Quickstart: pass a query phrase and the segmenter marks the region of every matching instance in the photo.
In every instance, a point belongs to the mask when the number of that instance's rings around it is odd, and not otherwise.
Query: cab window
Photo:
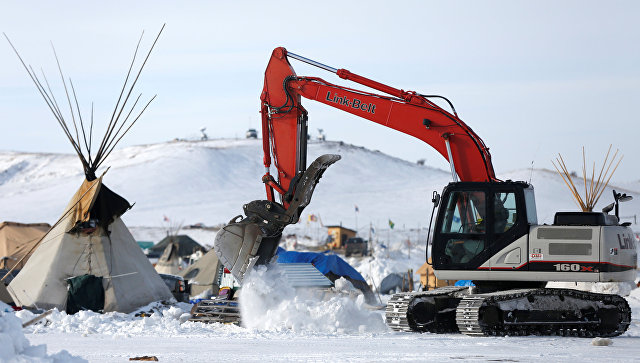
[[[485,220],[486,212],[485,193],[480,191],[456,191],[451,194],[445,211],[444,220],[441,231],[443,233],[481,234],[485,233]]]
[[[503,193],[496,193],[494,201],[494,230],[496,234],[504,233],[510,229],[517,222],[516,201],[515,193],[511,192],[505,192]]]

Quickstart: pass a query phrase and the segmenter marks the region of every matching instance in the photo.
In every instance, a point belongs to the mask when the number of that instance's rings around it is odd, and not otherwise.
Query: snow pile
[[[58,363],[69,362],[88,362],[81,358],[73,356],[64,350],[53,355],[47,355],[46,351],[47,349],[46,345],[38,345],[32,346],[24,335],[21,321],[12,313],[5,312],[6,304],[0,303],[0,334],[0,362],[49,362]]]
[[[554,288],[566,288],[597,293],[612,294],[623,296],[629,296],[632,290],[636,288],[635,283],[631,282],[549,282],[545,287]]]
[[[46,318],[46,324],[35,324],[27,328],[27,332],[38,334],[51,332],[76,333],[86,336],[94,334],[129,337],[134,336],[146,336],[150,334],[166,335],[199,332],[197,327],[194,332],[193,327],[181,325],[189,318],[191,305],[183,303],[179,303],[173,306],[165,306],[153,303],[137,311],[129,314],[114,312],[102,314],[88,310],[84,310],[72,315],[61,312],[56,309]],[[15,314],[24,322],[31,319],[36,315],[23,309]]]
[[[415,273],[425,263],[425,246],[413,246],[409,257],[406,247],[403,250],[404,244],[399,241],[386,248],[381,248],[377,245],[372,252],[372,256],[364,257],[353,257],[344,259],[361,274],[374,291],[378,289],[383,279],[393,273],[406,274],[409,269],[413,269],[414,274],[413,276],[416,289],[419,286],[420,276]]]
[[[323,297],[319,290],[312,290],[294,289],[288,282],[282,272],[275,267],[268,269],[261,265],[245,278],[240,298],[240,303],[243,326],[249,329],[257,330],[305,332],[322,333],[370,333],[383,332],[387,330],[382,313],[367,310],[364,306],[364,297],[360,295],[354,299],[338,293]],[[347,281],[337,281],[338,290],[352,292],[354,287]]]

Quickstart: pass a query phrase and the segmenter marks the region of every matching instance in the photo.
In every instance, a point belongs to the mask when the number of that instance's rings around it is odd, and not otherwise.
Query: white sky
[[[168,24],[138,84],[143,97],[159,96],[121,145],[163,142],[174,138],[197,137],[204,126],[210,137],[243,137],[247,128],[260,128],[258,109],[264,69],[273,48],[283,46],[293,52],[337,68],[343,68],[395,87],[449,97],[461,117],[490,146],[496,173],[535,166],[553,169],[551,161],[560,152],[571,170],[582,171],[582,146],[586,146],[588,162],[600,164],[610,143],[625,157],[613,181],[640,180],[636,159],[640,152],[637,106],[640,101],[640,2],[632,1],[394,1],[108,1],[34,1],[24,2],[10,1],[2,3],[0,30],[7,33],[27,63],[44,70],[50,80],[59,82],[49,41],[54,43],[66,76],[73,79],[83,110],[88,111],[93,100],[98,124],[105,125],[114,105],[141,30],[146,30],[142,48],[146,50],[164,22]],[[0,150],[72,152],[67,141],[6,41],[0,40]],[[448,170],[447,162],[427,145],[408,136],[311,101],[302,102],[309,111],[311,135],[323,128],[330,140],[341,140],[413,161],[426,157],[428,163]],[[350,87],[358,86],[319,69],[292,61],[298,75],[315,76]]]

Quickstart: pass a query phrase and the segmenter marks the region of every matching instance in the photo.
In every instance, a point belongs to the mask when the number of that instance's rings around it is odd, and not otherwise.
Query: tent
[[[102,278],[104,297],[103,311],[116,311],[128,313],[139,307],[154,301],[172,299],[171,293],[139,247],[120,217],[130,207],[128,202],[104,186],[101,177],[91,181],[85,180],[80,188],[72,198],[59,222],[45,235],[20,273],[9,284],[8,289],[17,305],[43,309],[56,308],[63,310],[67,309],[68,285],[72,285],[73,279],[85,275],[91,275]]]
[[[149,249],[149,255],[155,255],[160,256],[167,247],[169,245],[174,243],[178,245],[177,253],[179,257],[187,257],[197,251],[204,251],[204,249],[199,243],[195,241],[187,235],[169,235],[164,238],[159,242],[155,245]]]
[[[277,257],[278,255],[277,263],[311,263],[323,274],[333,282],[339,278],[343,277],[352,283],[354,287],[360,290],[364,295],[367,302],[373,302],[375,298],[369,286],[361,274],[345,261],[338,256],[333,254],[327,254],[315,252],[308,252],[286,251],[278,246]]]
[[[28,253],[32,248],[47,232],[52,227],[46,223],[33,223],[27,224],[12,222],[2,222],[0,225],[0,269],[10,269],[14,268],[18,270],[22,268],[27,261],[30,255]]]
[[[196,296],[200,295],[209,289],[214,296],[218,293],[221,268],[221,264],[213,248],[197,261],[179,274],[188,281],[191,288],[191,295]]]
[[[178,252],[179,246],[177,243],[172,243],[167,245],[163,253],[158,261],[155,266],[155,270],[159,273],[165,274],[178,275],[182,269],[180,256],[178,256]]]
[[[42,309],[56,308],[70,312],[80,309],[89,309],[106,312],[115,311],[127,313],[155,301],[173,299],[171,293],[142,251],[120,217],[131,207],[128,201],[109,189],[103,182],[104,172],[98,178],[95,173],[123,137],[144,112],[146,105],[138,115],[133,114],[139,99],[129,98],[132,92],[148,56],[135,77],[130,77],[136,59],[135,55],[103,137],[93,141],[94,120],[92,111],[83,118],[72,82],[66,82],[60,67],[59,71],[64,85],[66,99],[64,103],[57,101],[47,84],[46,88],[35,73],[22,62],[27,71],[73,147],[83,167],[85,179],[49,232],[34,246],[35,250],[23,268],[7,287],[16,305]],[[64,116],[67,112],[71,114],[72,128],[68,126]],[[58,105],[76,106],[62,109]],[[85,124],[82,120],[91,120],[91,124]]]
[[[378,291],[384,294],[394,294],[398,292],[406,291],[410,291],[409,288],[410,288],[406,273],[402,274],[396,273],[389,273],[381,282]]]

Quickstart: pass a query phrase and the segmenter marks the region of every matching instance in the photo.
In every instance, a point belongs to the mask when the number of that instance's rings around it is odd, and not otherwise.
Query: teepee
[[[161,256],[155,266],[155,270],[159,273],[165,274],[178,275],[182,269],[181,261],[181,257],[178,255],[179,247],[178,243],[172,243],[167,245]]]
[[[138,100],[125,112],[132,91],[153,47],[152,46],[134,81],[129,86],[129,77],[134,64],[138,46],[110,121],[96,153],[92,154],[93,111],[90,129],[84,126],[73,84],[69,81],[74,100],[65,92],[73,122],[73,130],[69,128],[45,77],[46,89],[30,67],[24,66],[77,153],[84,169],[85,179],[64,210],[63,214],[50,230],[34,247],[33,253],[16,278],[9,284],[8,289],[16,305],[42,309],[57,308],[71,313],[84,309],[107,312],[116,311],[127,313],[155,301],[172,299],[172,294],[152,266],[121,219],[122,215],[131,207],[128,201],[109,189],[103,182],[104,173],[97,178],[96,171],[118,142],[143,113],[146,105],[136,118],[126,124]],[[58,61],[58,69],[63,80],[61,68]],[[67,91],[67,82],[63,84]],[[128,116],[121,120],[123,114]]]
[[[212,249],[186,269],[180,274],[186,280],[188,280],[191,290],[191,296],[202,296],[206,292],[209,296],[218,294],[220,276],[222,271],[221,269],[222,265],[219,261],[218,257],[213,249]]]

